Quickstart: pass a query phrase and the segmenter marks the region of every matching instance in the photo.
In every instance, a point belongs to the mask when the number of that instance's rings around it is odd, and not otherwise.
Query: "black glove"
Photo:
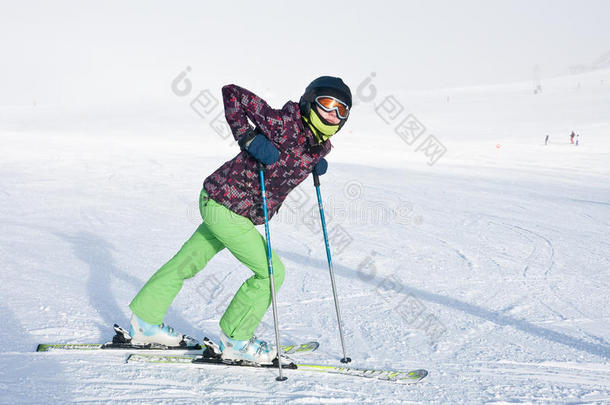
[[[279,152],[275,145],[262,134],[256,130],[251,130],[242,137],[238,143],[242,149],[247,151],[250,155],[263,164],[268,165],[275,163],[279,158]]]
[[[328,162],[323,158],[321,158],[315,166],[313,170],[313,173],[317,174],[319,176],[325,174],[327,170],[328,166]]]

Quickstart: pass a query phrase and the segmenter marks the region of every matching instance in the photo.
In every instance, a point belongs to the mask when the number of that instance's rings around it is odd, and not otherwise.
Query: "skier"
[[[571,144],[574,144],[574,140],[575,134],[573,130],[570,136],[570,140]]]
[[[548,145],[549,137],[548,133],[545,138],[545,145]]]
[[[280,110],[272,109],[265,101],[246,89],[233,85],[223,86],[222,91],[226,119],[242,151],[205,179],[199,198],[199,207],[203,222],[175,255],[151,277],[129,305],[133,313],[130,323],[131,343],[136,345],[152,343],[173,347],[197,346],[197,341],[176,331],[162,322],[166,312],[183,285],[184,280],[196,276],[216,253],[226,248],[242,263],[251,269],[254,274],[241,285],[220,321],[222,359],[244,360],[267,365],[277,356],[276,346],[254,337],[254,332],[265,314],[271,302],[270,284],[265,240],[254,226],[264,223],[258,167],[259,162],[264,164],[269,219],[277,212],[288,193],[315,171],[320,176],[328,170],[325,158],[331,148],[330,138],[346,123],[352,103],[351,91],[339,77],[322,76],[309,83],[299,103],[288,101]],[[278,290],[284,279],[284,266],[278,256],[272,252],[275,285]]]

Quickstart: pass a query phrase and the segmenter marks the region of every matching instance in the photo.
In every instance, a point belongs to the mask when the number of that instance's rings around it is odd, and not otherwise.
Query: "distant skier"
[[[575,144],[574,143],[575,134],[573,130],[570,136],[570,140],[571,144]]]
[[[548,145],[549,137],[548,133],[545,138],[545,145]]]
[[[350,89],[339,77],[322,76],[310,83],[298,103],[289,101],[279,110],[273,109],[262,99],[246,89],[233,85],[223,87],[222,92],[226,119],[242,151],[205,179],[199,198],[199,207],[203,222],[172,259],[163,265],[147,282],[129,305],[133,313],[130,323],[131,344],[155,343],[173,347],[198,345],[197,341],[176,331],[163,323],[166,312],[180,290],[184,281],[196,275],[215,254],[226,248],[255,274],[241,285],[220,321],[221,334],[220,345],[224,359],[271,363],[277,353],[275,346],[255,338],[254,333],[271,303],[271,299],[265,239],[254,226],[264,223],[259,179],[258,162],[265,164],[265,183],[267,194],[269,218],[275,214],[288,194],[315,170],[319,176],[327,171],[327,163],[324,158],[331,150],[330,138],[342,128],[348,118],[352,102]],[[283,283],[285,269],[279,257],[272,252],[275,285],[278,290]],[[223,268],[212,270],[222,274]]]
[[[578,146],[579,144],[579,134],[577,134],[576,137],[575,145]]]

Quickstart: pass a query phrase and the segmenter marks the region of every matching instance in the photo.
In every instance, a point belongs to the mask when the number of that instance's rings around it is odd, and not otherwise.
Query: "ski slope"
[[[139,117],[92,120],[56,106],[1,107],[0,112],[0,241],[1,295],[0,403],[241,403],[500,403],[543,402],[610,403],[610,183],[610,70],[547,80],[543,94],[533,95],[529,83],[411,92],[379,88],[381,96],[372,102],[360,101],[347,126],[333,140],[329,172],[321,179],[349,355],[357,367],[406,369],[426,368],[431,374],[417,386],[405,386],[379,381],[287,371],[288,381],[276,383],[276,371],[212,367],[205,369],[126,364],[124,352],[34,353],[36,343],[101,342],[111,338],[113,322],[126,325],[130,315],[128,303],[151,274],[178,250],[199,224],[197,200],[203,178],[236,153],[236,147],[218,135],[179,98],[168,98],[190,120],[169,115],[150,124],[147,109]],[[278,297],[282,344],[318,339],[321,349],[305,358],[309,362],[337,364],[341,354],[322,236],[316,228],[318,220],[312,181],[301,184],[270,224],[272,244],[286,265],[286,281]],[[217,255],[200,274],[186,283],[165,320],[186,335],[218,339],[218,323],[227,303],[249,272],[226,251]],[[406,106],[447,149],[433,166],[423,152],[404,142],[374,109],[389,93]],[[272,341],[272,316],[268,312],[257,334]],[[280,104],[290,93],[279,88],[268,98]],[[581,135],[579,147],[568,143],[572,129]],[[543,145],[548,132],[551,144]]]

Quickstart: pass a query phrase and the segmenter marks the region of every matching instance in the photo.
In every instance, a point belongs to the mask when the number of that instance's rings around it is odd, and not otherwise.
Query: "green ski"
[[[169,347],[161,345],[150,344],[144,345],[135,345],[131,344],[131,338],[126,330],[115,324],[114,329],[116,333],[111,342],[103,343],[75,343],[53,344],[40,344],[36,347],[38,352],[46,352],[58,350],[90,351],[95,350],[110,349],[133,350],[166,350],[190,352],[202,351],[203,349],[200,345],[189,347],[183,346]],[[292,354],[310,352],[317,350],[319,346],[318,342],[313,341],[305,343],[282,346],[283,354]],[[208,338],[204,338],[204,343],[212,343]]]
[[[429,374],[426,370],[420,369],[409,371],[401,371],[361,368],[342,366],[300,363],[290,363],[286,364],[282,363],[284,369],[288,369],[344,375],[389,381],[397,383],[408,384],[417,383]],[[236,366],[256,368],[276,368],[278,364],[260,366],[254,365],[246,365],[239,363],[228,363],[215,356],[206,357],[202,356],[157,354],[148,354],[137,353],[129,355],[127,363],[177,364],[195,367],[205,367],[210,365],[231,366]]]

